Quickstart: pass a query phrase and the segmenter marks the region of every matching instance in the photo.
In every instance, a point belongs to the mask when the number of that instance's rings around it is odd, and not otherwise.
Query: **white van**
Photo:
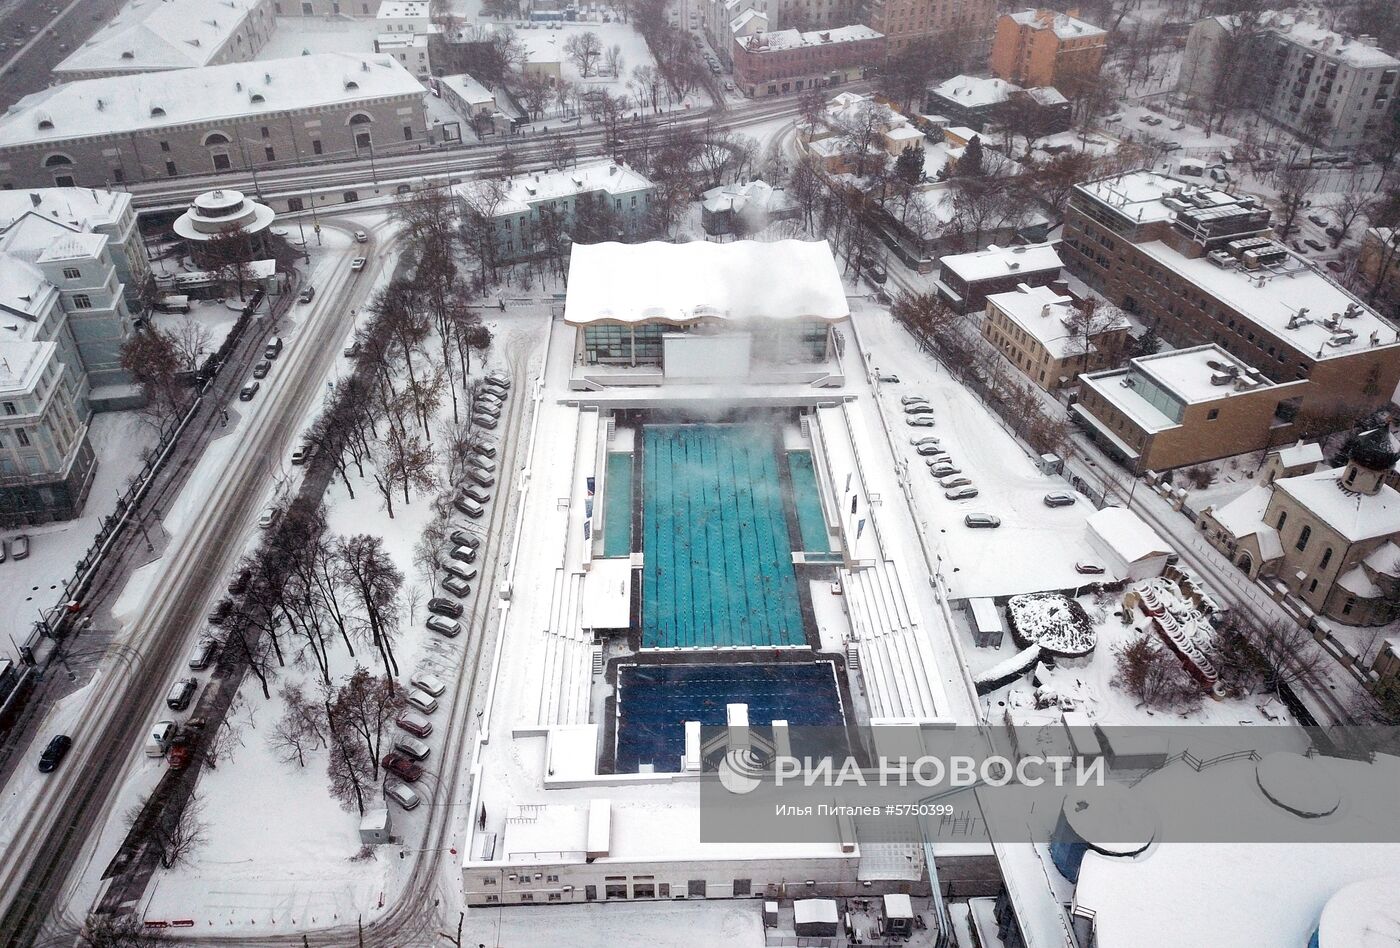
[[[415,688],[410,688],[406,696],[406,701],[411,708],[423,714],[431,714],[437,710],[438,704],[436,698]]]
[[[146,756],[158,758],[164,756],[170,747],[176,732],[175,722],[168,720],[155,722],[150,731],[144,748]]]
[[[211,639],[202,639],[191,653],[188,662],[189,669],[195,671],[201,671],[206,669],[211,665],[217,643]]]
[[[190,309],[189,297],[185,295],[166,295],[159,298],[153,305],[154,310],[165,313],[188,313]]]

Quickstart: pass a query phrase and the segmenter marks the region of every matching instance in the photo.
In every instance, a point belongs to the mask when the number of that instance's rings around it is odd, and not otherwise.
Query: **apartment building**
[[[935,284],[938,294],[954,311],[962,314],[984,311],[988,296],[1014,291],[1020,286],[1041,287],[1048,286],[1060,278],[1062,263],[1053,244],[1041,244],[1000,247],[994,244],[983,250],[968,253],[943,256],[939,262],[939,275]]]
[[[378,34],[374,43],[375,52],[392,56],[409,72],[420,80],[426,82],[432,75],[429,35],[425,33],[394,32]]]
[[[466,208],[496,221],[497,251],[502,260],[522,259],[540,250],[544,234],[541,227],[545,215],[554,214],[564,235],[573,230],[581,204],[593,201],[600,217],[609,214],[616,229],[613,239],[633,238],[646,232],[654,188],[650,181],[626,165],[605,160],[586,162],[568,170],[521,175],[504,182],[476,181],[456,186],[455,193]]]
[[[863,22],[887,37],[887,55],[896,55],[914,41],[934,37],[940,34],[955,34],[969,46],[968,59],[979,58],[986,52],[986,39],[990,36],[996,4],[990,0],[867,0],[862,16]]]
[[[1365,433],[1354,440],[1346,467],[1322,469],[1257,486],[1219,509],[1207,507],[1200,522],[1203,536],[1252,577],[1276,576],[1314,612],[1348,625],[1381,625],[1394,620],[1396,595],[1400,590],[1400,493],[1385,482],[1400,457],[1392,448],[1389,433],[1383,427]]]
[[[755,98],[841,85],[862,77],[869,66],[883,58],[884,36],[865,26],[856,25],[802,33],[791,29],[733,38],[732,54],[736,83],[746,96]]]
[[[380,4],[376,15],[377,25],[381,32],[398,33],[428,33],[430,29],[429,4],[426,0],[384,0]]]
[[[1386,405],[1400,378],[1400,334],[1396,326],[1272,238],[1269,211],[1259,201],[1206,187],[1190,186],[1155,172],[1133,172],[1077,185],[1071,193],[1060,252],[1068,269],[1176,347],[1216,344],[1275,383],[1307,382],[1281,420],[1298,420],[1302,431],[1334,430],[1362,411]]]
[[[1107,50],[1107,32],[1074,16],[1045,9],[1029,9],[1012,13],[1004,13],[998,18],[989,61],[991,73],[999,78],[1027,87],[1052,86],[1073,91],[1097,77]]]
[[[1315,17],[1275,14],[1266,17],[1250,37],[1237,41],[1232,37],[1240,28],[1238,21],[1228,17],[1207,18],[1192,27],[1178,75],[1177,98],[1190,106],[1203,103],[1218,95],[1247,95],[1267,119],[1324,148],[1348,151],[1364,147],[1391,118],[1400,81],[1400,61],[1376,47],[1373,36],[1350,37],[1324,28]],[[1251,69],[1230,72],[1240,90],[1219,90],[1225,58],[1239,55],[1239,43],[1243,43]]]
[[[1128,338],[1128,323],[1120,318],[1099,323],[1086,319],[1073,300],[1045,286],[1030,286],[1022,283],[1014,291],[989,295],[981,328],[983,336],[1036,385],[1051,391],[1072,383],[1078,374],[1113,363],[1125,349]]]
[[[128,304],[134,304],[151,275],[148,257],[137,226],[137,219],[129,192],[76,188],[43,188],[31,191],[0,191],[0,232],[7,231],[21,219],[30,216],[60,225],[75,233],[91,232],[105,235],[108,239],[107,248],[114,265],[117,279],[123,284]]]
[[[7,527],[75,517],[81,510],[97,462],[86,432],[92,411],[131,406],[126,376],[120,365],[120,347],[133,328],[106,234],[77,231],[64,223],[28,213],[11,222],[0,235],[0,524]]]
[[[56,81],[67,82],[139,73],[203,67],[251,60],[268,41],[276,25],[273,0],[129,0],[108,22],[51,70]]]
[[[1096,443],[1137,473],[1166,470],[1248,452],[1267,444],[1278,444],[1295,438],[1293,423],[1282,417],[1290,415],[1291,402],[1308,383],[1301,381],[1276,384],[1214,343],[1132,359],[1125,367],[1080,375],[1079,399],[1071,407],[1072,416]]]
[[[332,157],[347,157],[418,149],[428,141],[423,100],[425,89],[393,56],[375,54],[324,53],[299,57],[64,83],[24,97],[0,119],[0,189],[46,187],[99,187],[215,171],[289,165]]]

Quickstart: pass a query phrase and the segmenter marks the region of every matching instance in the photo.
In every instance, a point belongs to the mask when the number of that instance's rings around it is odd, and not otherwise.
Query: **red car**
[[[406,782],[415,784],[423,775],[423,768],[397,752],[391,752],[382,759],[381,764],[384,768]]]

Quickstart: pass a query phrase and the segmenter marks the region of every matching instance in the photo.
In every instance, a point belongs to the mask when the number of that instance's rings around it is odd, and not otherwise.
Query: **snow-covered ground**
[[[953,597],[988,596],[1077,587],[1085,578],[1075,571],[1075,562],[1097,559],[1085,537],[1084,521],[1095,508],[1084,497],[1071,507],[1049,508],[1042,501],[1047,492],[1071,489],[1061,477],[1043,475],[994,414],[920,350],[884,307],[866,300],[851,300],[861,342],[876,366],[899,375],[900,383],[880,385],[879,404],[896,441],[898,462],[911,470],[921,530],[942,554],[942,570]],[[910,436],[937,436],[957,467],[974,482],[980,493],[975,499],[950,501],[910,444]],[[907,427],[899,398],[906,395],[925,395],[935,409],[935,428]],[[998,529],[968,529],[962,518],[973,511],[998,515],[1003,523]]]
[[[23,560],[7,559],[0,567],[0,634],[6,654],[9,641],[23,641],[39,617],[38,612],[56,605],[64,582],[72,576],[77,562],[93,542],[103,519],[113,513],[117,497],[142,466],[142,453],[157,444],[156,430],[135,410],[94,415],[88,432],[97,460],[96,472],[82,515],[76,519],[0,533],[7,539],[22,532],[30,536],[30,556]]]
[[[190,301],[190,313],[153,313],[150,318],[153,324],[164,331],[172,334],[179,340],[190,340],[188,347],[192,349],[196,331],[193,327],[201,327],[206,334],[201,351],[204,355],[216,351],[238,320],[244,304],[235,298],[227,301],[208,300]]]

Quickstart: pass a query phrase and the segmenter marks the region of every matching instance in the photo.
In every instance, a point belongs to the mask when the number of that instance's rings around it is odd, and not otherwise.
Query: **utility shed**
[[[391,818],[387,808],[380,807],[366,810],[360,824],[360,837],[363,845],[376,845],[391,842]]]
[[[894,893],[883,895],[881,933],[888,936],[905,937],[911,935],[914,929],[914,915],[911,898],[908,894]]]
[[[1004,633],[1004,627],[1001,616],[992,598],[974,598],[969,600],[969,609],[973,622],[974,642],[977,647],[1000,647]]]
[[[1106,507],[1090,516],[1087,521],[1088,537],[1091,546],[1104,557],[1108,572],[1121,579],[1133,581],[1162,575],[1172,548],[1132,511],[1119,507]]]
[[[839,915],[836,901],[832,899],[806,899],[794,901],[794,931],[800,937],[828,937],[836,935],[839,927]]]

